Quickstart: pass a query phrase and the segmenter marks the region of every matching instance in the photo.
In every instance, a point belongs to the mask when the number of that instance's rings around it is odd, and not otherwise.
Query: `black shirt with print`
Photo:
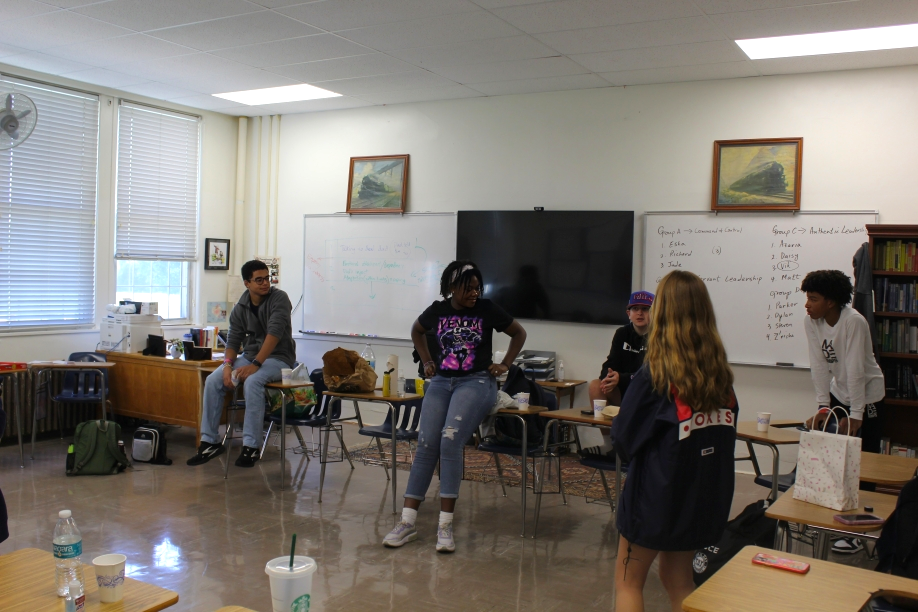
[[[431,330],[437,339],[436,353],[432,355],[439,375],[447,377],[460,377],[485,370],[492,362],[492,330],[502,332],[515,320],[499,306],[486,299],[478,299],[475,306],[470,309],[455,310],[448,300],[436,301],[417,318],[424,330]]]
[[[615,331],[609,355],[603,365],[599,380],[605,378],[608,373],[608,367],[621,375],[618,386],[624,396],[633,375],[641,368],[646,350],[646,336],[642,336],[636,330],[631,322]]]

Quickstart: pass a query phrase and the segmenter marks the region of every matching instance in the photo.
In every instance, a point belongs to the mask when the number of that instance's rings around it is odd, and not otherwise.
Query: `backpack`
[[[85,421],[77,425],[74,436],[73,452],[68,454],[66,474],[69,476],[80,475],[99,475],[118,474],[131,464],[118,444],[121,434],[121,427],[115,421]]]
[[[767,548],[773,548],[777,520],[765,517],[765,513],[769,505],[768,500],[760,500],[747,506],[738,516],[728,523],[724,533],[716,545],[697,550],[693,563],[693,573],[695,586],[700,586],[747,545],[754,545]]]
[[[526,377],[524,371],[516,365],[510,365],[506,379],[501,389],[511,397],[518,393],[522,392],[530,394],[529,404],[535,406],[547,406],[550,410],[557,408],[555,398],[544,391],[544,389],[534,381]],[[499,443],[511,446],[521,446],[522,426],[516,419],[495,419],[495,429]],[[527,437],[529,446],[542,444],[544,422],[535,415],[527,415],[522,418],[527,419]]]
[[[904,485],[900,493],[894,510],[883,527],[876,548],[879,558],[876,571],[914,579],[918,579],[918,479],[914,479]]]
[[[165,435],[165,428],[157,425],[145,425],[137,428],[133,436],[132,451],[132,460],[139,462],[145,462],[153,464],[168,465],[172,465],[172,460],[167,458],[167,447]]]

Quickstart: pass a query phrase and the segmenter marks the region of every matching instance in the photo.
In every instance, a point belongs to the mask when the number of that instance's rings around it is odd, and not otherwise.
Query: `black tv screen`
[[[457,257],[474,261],[481,270],[484,282],[484,297],[494,301],[516,318],[600,324],[627,324],[626,308],[632,285],[634,211],[458,211]]]

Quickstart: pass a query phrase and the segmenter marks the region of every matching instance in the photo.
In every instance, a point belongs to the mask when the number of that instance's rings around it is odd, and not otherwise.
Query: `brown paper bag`
[[[339,347],[328,352],[323,355],[323,376],[325,384],[331,391],[344,392],[371,392],[376,388],[377,374],[357,352],[344,349]]]

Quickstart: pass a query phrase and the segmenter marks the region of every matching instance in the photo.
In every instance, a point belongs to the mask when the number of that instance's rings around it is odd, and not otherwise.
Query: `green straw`
[[[296,539],[296,534],[294,533],[292,537],[291,546],[289,565],[289,569],[292,571],[293,564],[295,551]]]

